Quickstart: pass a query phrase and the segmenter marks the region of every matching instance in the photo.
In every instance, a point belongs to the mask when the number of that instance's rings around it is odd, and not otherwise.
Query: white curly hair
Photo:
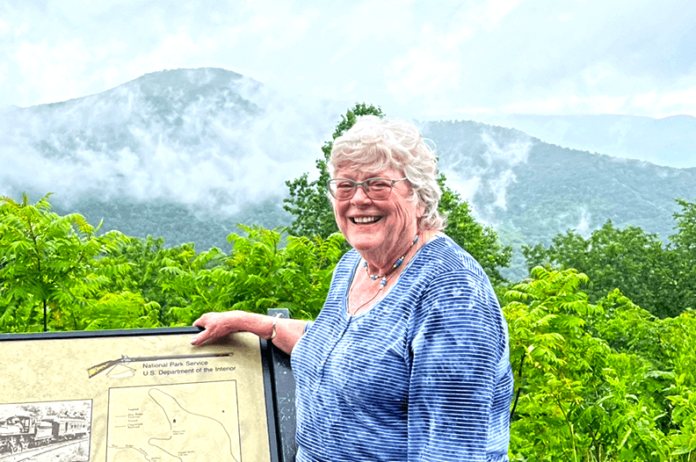
[[[341,168],[347,168],[369,172],[377,172],[389,169],[402,171],[412,186],[420,205],[425,207],[424,214],[419,224],[420,231],[445,229],[446,218],[438,212],[438,205],[442,193],[437,181],[437,160],[433,150],[425,142],[418,130],[411,124],[406,121],[381,119],[377,116],[367,115],[359,118],[353,126],[341,136],[335,139],[327,165],[328,173],[333,179],[335,171]]]

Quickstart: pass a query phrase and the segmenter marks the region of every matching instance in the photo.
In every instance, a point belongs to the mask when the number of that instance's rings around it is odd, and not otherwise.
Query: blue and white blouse
[[[367,312],[350,317],[347,308],[348,289],[361,259],[355,250],[348,252],[337,266],[326,302],[316,321],[295,346],[292,356],[292,365],[296,381],[298,462],[385,461],[473,461],[499,462],[508,460],[510,402],[513,389],[513,376],[510,368],[507,327],[494,292],[486,275],[478,263],[447,236],[440,235],[424,245],[409,263],[389,293]]]

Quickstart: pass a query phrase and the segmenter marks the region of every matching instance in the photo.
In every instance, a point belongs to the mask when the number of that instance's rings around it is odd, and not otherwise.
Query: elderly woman
[[[413,125],[366,116],[335,141],[328,164],[331,179],[328,185],[337,224],[352,248],[337,265],[324,308],[314,323],[276,318],[243,312],[207,313],[193,324],[206,328],[191,341],[195,345],[239,330],[249,331],[273,342],[290,354],[297,385],[297,461],[507,461],[512,374],[509,361],[506,324],[490,282],[478,262],[440,231],[445,221],[437,211],[441,192],[436,181],[436,158]]]

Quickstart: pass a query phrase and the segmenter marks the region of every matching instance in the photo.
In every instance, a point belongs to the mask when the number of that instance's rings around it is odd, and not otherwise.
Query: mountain
[[[0,193],[18,198],[24,190],[34,199],[54,191],[51,201],[58,213],[81,212],[92,224],[104,220],[103,230],[116,229],[133,236],[163,236],[168,244],[196,241],[198,250],[223,245],[238,222],[273,227],[289,223],[290,218],[282,209],[282,199],[287,192],[284,181],[315,170],[314,161],[321,156],[320,146],[329,138],[347,105],[278,93],[253,80],[227,70],[206,68],[162,71],[146,75],[105,92],[60,103],[0,111]],[[555,235],[571,227],[586,235],[610,219],[618,226],[635,225],[666,239],[672,232],[675,198],[696,200],[696,168],[673,168],[562,147],[542,140],[519,130],[471,121],[418,122],[424,136],[433,141],[449,184],[469,200],[478,219],[495,226],[504,242],[516,245],[548,243]],[[523,277],[523,262],[518,252],[510,277]],[[661,122],[678,126],[683,120],[676,118]]]
[[[276,94],[258,82],[228,70],[205,68],[162,71],[146,75],[102,93],[58,103],[24,108],[7,108],[0,115],[0,193],[15,197],[26,191],[34,199],[53,191],[52,201],[57,212],[75,211],[84,214],[92,223],[104,219],[104,229],[117,228],[130,235],[162,235],[168,243],[196,241],[201,249],[222,244],[237,222],[256,222],[265,226],[287,224],[290,219],[280,204],[285,193],[284,180],[298,176],[308,169],[343,108],[334,103]]]
[[[494,225],[505,243],[513,245],[547,243],[556,235],[573,228],[585,236],[611,219],[617,227],[638,226],[665,239],[673,233],[674,220],[671,215],[680,209],[674,198],[696,201],[696,168],[684,169],[659,166],[647,162],[614,157],[566,148],[544,142],[521,131],[469,121],[429,122],[421,124],[422,134],[434,142],[441,170],[448,176],[449,183],[469,200],[476,215],[484,221]],[[518,253],[514,264],[516,277],[523,277],[521,257]]]
[[[696,117],[685,115],[678,115],[661,118],[655,118],[639,116],[606,114],[600,115],[548,115],[511,114],[499,116],[480,116],[479,121],[518,129],[547,142],[575,149],[608,154],[616,156],[644,160],[660,165],[687,168],[696,166]]]

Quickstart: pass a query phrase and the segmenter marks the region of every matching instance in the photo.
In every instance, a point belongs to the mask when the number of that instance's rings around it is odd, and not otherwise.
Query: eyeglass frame
[[[374,178],[369,178],[361,182],[357,182],[346,178],[340,178],[330,179],[327,183],[327,188],[332,197],[337,200],[350,200],[353,198],[359,187],[361,186],[366,196],[372,200],[386,200],[390,196],[394,186],[396,183],[409,179],[406,177],[396,180],[382,177],[372,177]],[[377,180],[382,180],[389,181],[391,184],[389,190],[389,194],[383,199],[373,199],[369,193],[369,187],[366,183]],[[350,197],[340,199],[336,197],[335,191],[332,190],[331,184],[339,181],[347,181],[353,184],[352,193]]]

